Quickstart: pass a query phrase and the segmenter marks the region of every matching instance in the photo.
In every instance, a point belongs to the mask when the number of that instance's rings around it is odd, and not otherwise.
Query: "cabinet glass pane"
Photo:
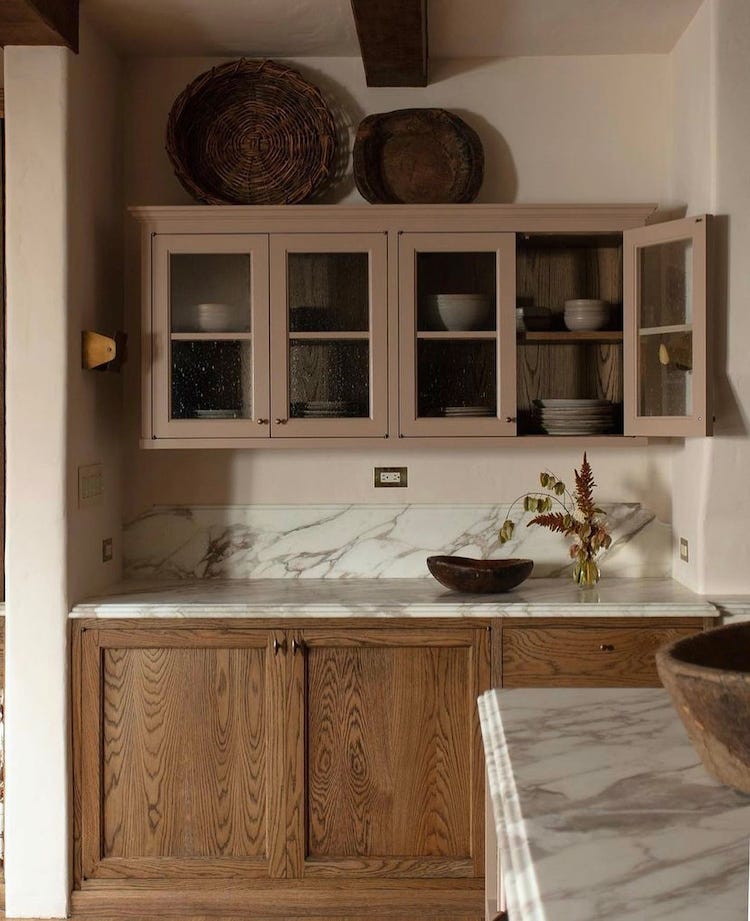
[[[692,297],[693,247],[692,240],[681,240],[642,247],[639,251],[640,301],[639,326],[643,328],[688,324],[692,323]]]
[[[369,281],[369,253],[291,253],[287,256],[289,328],[292,332],[304,332],[367,331],[369,327],[370,288]]]
[[[171,384],[171,419],[217,419],[248,418],[252,416],[251,379],[252,354],[250,341],[172,341]]]
[[[170,303],[172,332],[251,332],[251,257],[247,254],[171,253],[170,258]]]
[[[690,416],[693,411],[692,389],[693,345],[691,332],[640,335],[639,416]]]
[[[475,416],[497,416],[497,375],[496,344],[494,340],[468,341],[440,339],[442,340],[419,340],[417,351],[418,413],[420,417],[428,416],[466,417]]]
[[[496,297],[497,275],[496,256],[494,252],[422,252],[417,255],[417,319],[419,331],[454,330],[458,331],[477,330],[491,331],[496,329]]]
[[[289,385],[290,404],[289,413],[292,418],[370,417],[369,362],[369,341],[313,340],[292,340],[290,344]]]

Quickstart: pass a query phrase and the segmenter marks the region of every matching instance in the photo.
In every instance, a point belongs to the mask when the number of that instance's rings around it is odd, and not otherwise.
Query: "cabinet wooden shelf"
[[[708,397],[709,325],[706,321],[709,216],[645,225],[653,206],[455,206],[419,206],[133,209],[143,226],[143,447],[287,447],[298,444],[323,446],[330,438],[348,446],[413,440],[427,443],[471,444],[526,434],[522,421],[538,399],[602,399],[621,407],[614,436],[684,436],[710,433],[712,419]],[[573,298],[599,298],[613,306],[610,331],[563,331],[564,302]],[[548,308],[556,329],[516,332],[517,306]],[[457,330],[447,311],[470,304],[477,329]],[[489,407],[490,413],[461,416],[455,409]]]
[[[599,331],[533,331],[519,332],[517,337],[519,345],[530,343],[552,343],[598,342],[605,343],[623,342],[623,330]]]

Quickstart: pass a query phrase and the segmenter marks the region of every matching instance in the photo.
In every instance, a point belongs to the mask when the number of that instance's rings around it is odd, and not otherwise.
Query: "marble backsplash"
[[[570,576],[571,563],[567,551],[569,540],[538,527],[527,528],[518,523],[513,541],[501,547],[496,535],[509,505],[374,505],[183,507],[154,507],[125,526],[123,537],[124,570],[127,578],[153,579],[364,578],[409,578],[430,577],[424,560],[431,554],[459,554],[477,558],[524,557],[535,560],[533,577]],[[637,503],[604,504],[613,539],[611,548],[599,558],[603,577],[662,577],[671,575],[671,528]]]

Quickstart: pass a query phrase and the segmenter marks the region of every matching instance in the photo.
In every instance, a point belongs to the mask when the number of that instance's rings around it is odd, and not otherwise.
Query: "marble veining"
[[[740,921],[747,917],[748,839],[750,832],[750,798],[719,784],[706,774],[665,691],[658,689],[522,689],[490,691],[480,698],[479,705],[509,916],[527,921]]]
[[[475,557],[525,557],[535,559],[534,578],[567,577],[571,567],[566,539],[537,527],[518,526],[513,541],[500,548],[496,534],[509,509],[507,504],[488,505],[403,505],[156,507],[126,525],[123,537],[124,572],[127,578],[204,579],[285,579],[426,578],[425,558],[432,554],[458,554]],[[601,558],[602,573],[611,577],[664,577],[671,572],[671,528],[637,503],[605,504],[614,544]]]
[[[198,580],[167,583],[157,580],[150,583],[138,580],[120,585],[106,595],[89,599],[75,606],[72,617],[242,617],[265,618],[296,616],[319,617],[533,617],[715,616],[716,610],[704,599],[670,579],[604,579],[596,589],[580,591],[570,579],[530,579],[509,593],[489,595],[451,593],[430,577],[421,579],[318,579]]]

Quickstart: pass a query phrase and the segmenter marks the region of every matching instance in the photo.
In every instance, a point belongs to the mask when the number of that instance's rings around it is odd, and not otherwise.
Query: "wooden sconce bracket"
[[[112,338],[92,331],[84,330],[81,335],[82,367],[84,369],[119,371],[126,358],[127,333],[118,330]]]

